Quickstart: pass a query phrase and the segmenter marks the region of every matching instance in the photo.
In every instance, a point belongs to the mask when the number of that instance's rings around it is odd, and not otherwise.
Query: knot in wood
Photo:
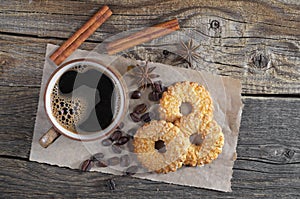
[[[170,52],[167,50],[163,50],[163,55],[168,56]]]
[[[261,53],[254,55],[251,59],[251,60],[253,64],[256,68],[259,68],[264,69],[262,68],[267,68],[269,60],[268,57]]]
[[[218,29],[220,26],[220,22],[216,20],[212,20],[210,23],[210,28],[213,29]]]
[[[288,158],[288,159],[292,159],[293,155],[294,157],[295,151],[293,150],[288,149],[284,152],[284,156]]]

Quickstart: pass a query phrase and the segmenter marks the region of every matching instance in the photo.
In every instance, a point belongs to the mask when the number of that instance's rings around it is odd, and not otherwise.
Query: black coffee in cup
[[[112,122],[118,110],[118,106],[120,98],[120,94],[117,90],[114,81],[109,74],[100,70],[100,69],[93,66],[83,65],[78,65],[63,73],[56,83],[51,94],[51,103],[52,113],[61,126],[75,133],[86,133],[100,131],[108,127]]]

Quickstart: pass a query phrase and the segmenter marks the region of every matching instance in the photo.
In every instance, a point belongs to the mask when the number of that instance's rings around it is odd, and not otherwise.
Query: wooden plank
[[[300,98],[271,98],[243,97],[244,106],[238,144],[238,157],[248,160],[258,161],[257,165],[265,163],[282,165],[291,164],[295,164],[300,162],[300,128],[300,116],[297,111],[300,105]],[[14,156],[19,157],[28,158],[29,154],[37,107],[39,91],[39,87],[20,87],[0,86],[1,95],[0,100],[0,155]],[[282,170],[281,166],[272,167],[273,171]]]
[[[277,1],[217,1],[191,0],[187,3],[179,0],[174,0],[171,2],[165,2],[156,0],[152,1],[146,1],[132,0],[128,1],[114,0],[109,2],[109,5],[113,11],[114,15],[95,35],[94,39],[98,40],[106,37],[108,33],[112,33],[138,27],[148,26],[155,23],[163,18],[170,18],[177,17],[182,20],[182,27],[194,27],[204,31],[207,35],[223,37],[269,37],[291,39],[298,35],[299,19],[299,13],[300,3],[293,1],[287,1],[283,2]],[[107,2],[102,0],[96,1],[73,1],[69,0],[59,1],[21,1],[13,0],[11,1],[1,1],[2,9],[2,18],[1,31],[5,32],[26,34],[47,37],[61,37],[66,38],[70,36],[70,32],[74,31],[81,26],[82,23],[98,9]],[[215,32],[209,28],[209,19],[221,19],[222,31]],[[236,23],[242,27],[230,26]]]
[[[34,126],[37,108],[38,99],[39,93],[39,88],[17,87],[6,87],[0,86],[0,94],[1,92],[0,101],[0,155],[6,155],[27,158],[29,157]]]
[[[300,177],[299,164],[290,164],[282,166],[282,170],[272,171],[276,166],[268,164],[259,165],[256,169],[257,162],[247,161],[242,162],[237,160],[234,170],[234,176],[232,180],[233,193],[225,193],[208,190],[162,183],[122,176],[116,176],[94,172],[87,172],[83,173],[78,170],[72,170],[28,161],[5,158],[0,158],[0,172],[1,182],[0,191],[3,198],[36,196],[41,197],[58,198],[82,198],[86,197],[109,198],[148,198],[152,197],[159,198],[168,198],[172,197],[181,198],[251,198],[295,198],[299,197]],[[116,185],[115,190],[110,190],[108,186],[108,180],[112,179]],[[267,172],[260,168],[269,168]]]
[[[78,171],[35,163],[28,160],[41,80],[46,43],[60,44],[81,26],[105,1],[99,1],[6,1],[0,0],[1,7],[0,40],[0,162],[0,193],[3,198],[36,196],[51,197],[76,197],[151,198],[168,198],[174,196],[181,198],[300,198],[300,142],[299,133],[300,119],[299,110],[300,98],[244,97],[243,100],[245,104],[237,149],[238,157],[234,167],[233,186],[233,193],[225,193],[148,181],[127,177],[119,177],[98,173],[82,173]],[[297,0],[259,1],[217,1],[191,0],[187,3],[183,1],[145,1],[133,0],[127,1],[113,0],[109,2],[115,15],[81,47],[90,51],[101,41],[110,36],[125,30],[152,25],[177,16],[183,28],[194,28],[202,36],[198,40],[203,46],[200,63],[201,69],[241,79],[243,84],[243,94],[287,94],[298,95],[300,91],[300,55],[299,46],[300,4]],[[116,191],[110,191],[107,186],[107,179],[114,179],[116,183]],[[161,52],[151,61],[162,61],[158,57],[164,57]],[[219,25],[214,25],[212,21],[217,21]],[[137,55],[143,57],[143,53]]]
[[[38,39],[30,37],[9,36],[1,35],[0,33],[0,43],[1,47],[0,52],[0,85],[40,87],[41,81],[45,58],[46,48],[47,43],[59,43],[59,40],[45,39]],[[92,50],[97,44],[91,43],[84,43],[81,47],[87,50]]]
[[[198,69],[210,71],[214,73],[229,76],[242,80],[242,89],[243,93],[252,94],[270,94],[274,93],[279,94],[300,94],[300,72],[297,67],[300,63],[300,51],[295,52],[295,49],[291,48],[286,43],[286,47],[278,46],[280,42],[274,41],[271,48],[275,48],[285,55],[274,56],[274,59],[285,64],[272,67],[270,70],[255,68],[250,72],[249,67],[242,68],[243,62],[238,63],[238,61],[247,59],[247,55],[244,54],[247,48],[236,49],[234,55],[229,55],[226,53],[214,62],[210,63],[203,61],[199,65]],[[0,34],[0,85],[29,86],[39,87],[41,79],[45,56],[46,46],[47,43],[60,44],[61,40],[51,39],[44,39],[20,36],[11,36]],[[169,63],[170,58],[163,55],[163,50],[157,50],[156,53],[150,53],[155,55],[150,60],[165,63]],[[80,48],[92,51],[99,43],[85,42]],[[209,59],[216,55],[214,53],[218,54],[219,50],[208,49],[209,54],[204,55]],[[145,51],[141,47],[141,51],[137,51],[138,57],[149,57],[149,52]],[[232,66],[233,63],[242,67]],[[230,65],[222,64],[223,61]],[[217,48],[213,46],[207,48]],[[219,47],[224,49],[227,47]]]
[[[99,42],[110,36],[128,29],[147,26],[175,17],[179,18],[182,28],[194,28],[201,36],[197,41],[201,42],[203,48],[198,68],[219,74],[241,79],[243,83],[243,93],[252,94],[300,94],[300,73],[298,69],[300,62],[299,40],[300,12],[299,14],[300,4],[295,1],[220,1],[190,0],[188,4],[183,1],[175,0],[171,2],[131,0],[127,1],[114,0],[109,2],[114,14],[90,39],[90,41]],[[9,64],[17,68],[21,65],[31,67],[27,74],[17,73],[20,69],[11,69],[14,74],[26,78],[11,78],[4,73],[5,83],[39,85],[43,56],[45,50],[44,46],[48,41],[57,44],[61,44],[62,40],[37,39],[37,37],[66,39],[73,33],[100,7],[106,2],[103,1],[2,1],[0,32],[6,35],[1,35],[1,41],[0,64],[3,72]],[[19,35],[21,37],[9,37],[5,34]],[[32,69],[38,66],[38,70]]]

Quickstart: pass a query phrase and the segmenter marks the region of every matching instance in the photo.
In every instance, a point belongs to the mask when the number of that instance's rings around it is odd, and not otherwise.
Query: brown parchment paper
[[[134,177],[169,183],[205,188],[227,192],[231,192],[231,181],[234,161],[236,157],[236,148],[243,104],[241,100],[241,85],[239,81],[231,78],[218,76],[205,72],[198,72],[193,70],[174,67],[157,63],[150,64],[157,67],[155,72],[166,76],[169,80],[167,84],[171,84],[177,81],[184,81],[186,80],[198,82],[205,86],[209,91],[214,101],[215,110],[214,113],[214,119],[221,125],[225,138],[225,143],[222,152],[217,159],[210,164],[199,167],[184,167],[179,169],[175,172],[171,172],[167,174],[143,173],[134,175]],[[100,140],[89,142],[75,141],[65,137],[61,136],[51,145],[46,149],[42,148],[38,142],[39,138],[51,127],[44,110],[43,97],[45,86],[51,74],[57,68],[47,58],[58,46],[47,44],[46,58],[44,67],[37,113],[30,156],[30,160],[74,169],[78,169],[81,162],[89,157],[96,152],[102,152],[105,154],[111,154],[109,147],[101,147]],[[90,52],[81,50],[77,50],[66,61],[74,59],[91,57],[100,59],[105,63],[111,63],[113,59],[111,56],[94,54]],[[128,65],[135,63],[137,61],[124,59],[124,60],[115,61],[114,64],[121,74],[124,74]],[[93,168],[92,170],[101,172],[119,175],[123,174],[118,169],[106,168]],[[131,128],[130,121],[128,123],[125,118],[125,128]]]

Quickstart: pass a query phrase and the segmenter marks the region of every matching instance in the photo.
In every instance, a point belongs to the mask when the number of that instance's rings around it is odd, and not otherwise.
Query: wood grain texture
[[[38,102],[39,92],[39,88],[21,87],[0,86],[0,94],[1,92],[0,101],[0,155],[6,155],[20,157],[24,158],[28,158],[30,150],[37,108]]]
[[[102,6],[109,2],[102,0],[52,0],[42,1],[34,0],[10,1],[0,0],[0,162],[0,198],[22,198],[26,197],[51,198],[81,198],[86,197],[109,198],[275,198],[300,198],[300,117],[299,113],[300,101],[300,30],[300,4],[298,0],[275,0],[233,1],[191,0],[187,1],[173,0],[162,1],[154,0],[110,0],[109,5],[114,14],[81,48],[91,50],[108,37],[130,29],[148,26],[177,17],[183,30],[193,28],[197,35],[194,39],[202,45],[201,57],[197,69],[203,70],[240,79],[242,81],[243,93],[248,95],[275,94],[274,97],[243,97],[244,106],[237,150],[237,159],[235,163],[232,184],[233,193],[224,193],[202,189],[167,184],[121,176],[115,176],[92,172],[84,173],[77,171],[28,161],[30,150],[47,43],[60,45],[80,27]],[[145,44],[132,57],[148,57],[150,52],[146,50],[150,45]],[[166,57],[161,51],[153,56],[153,61],[163,62]],[[116,190],[108,190],[108,179],[113,179],[116,184]],[[276,93],[294,97],[285,98],[277,97]]]
[[[300,105],[300,100],[297,98],[263,98],[247,97],[243,99],[245,105],[243,112],[238,146],[247,146],[253,144],[253,148],[247,148],[243,151],[248,154],[252,150],[259,152],[265,151],[268,156],[268,151],[273,150],[271,154],[276,154],[277,152],[288,153],[288,150],[299,151],[300,141],[300,116],[298,112]],[[38,102],[39,88],[31,87],[0,86],[1,95],[0,100],[0,144],[0,155],[8,155],[24,157],[28,157],[30,149],[31,139],[33,131]],[[277,158],[285,158],[281,153]],[[277,145],[281,151],[275,151]]]
[[[59,42],[58,40],[48,39],[38,39],[29,37],[15,36],[8,36],[0,34],[0,43],[1,47],[0,52],[0,85],[21,86],[36,87],[40,87],[42,76],[44,64],[47,43],[52,43],[54,44]],[[81,47],[87,50],[91,50],[97,45],[92,43],[84,43]]]
[[[243,97],[244,106],[237,151],[237,160],[234,167],[233,188],[233,193],[225,193],[154,182],[132,178],[107,175],[99,173],[82,173],[77,171],[29,162],[28,160],[38,98],[39,88],[31,87],[17,87],[1,86],[0,115],[0,175],[2,180],[0,188],[3,197],[14,196],[18,197],[31,196],[64,197],[84,197],[87,193],[89,197],[94,197],[147,198],[151,197],[160,198],[166,198],[172,196],[198,198],[228,198],[237,197],[258,198],[262,197],[273,198],[294,198],[299,197],[300,183],[300,140],[299,133],[300,117],[296,110],[300,107],[300,99],[294,98],[277,98]],[[107,179],[114,179],[116,184],[116,191],[110,191],[107,186]],[[19,160],[10,157],[23,157]],[[8,187],[13,186],[13,190]]]
[[[0,85],[23,86],[28,86],[39,87],[40,85],[45,57],[46,45],[48,43],[59,44],[61,41],[54,39],[40,39],[28,37],[0,35],[0,43],[1,47],[0,52]],[[300,94],[300,79],[298,82],[298,77],[300,77],[298,66],[300,62],[296,61],[291,65],[287,65],[288,70],[293,70],[295,73],[282,79],[278,76],[266,76],[265,72],[259,71],[256,69],[257,72],[245,73],[242,69],[235,67],[228,67],[228,69],[217,69],[215,63],[200,63],[198,69],[203,70],[210,71],[214,73],[229,76],[240,79],[242,82],[242,92],[248,94],[275,94]],[[93,50],[97,45],[97,43],[86,42],[81,47],[82,49]],[[155,57],[152,61],[164,62],[164,58],[163,51],[158,51]],[[142,58],[144,53],[136,53]],[[260,77],[261,75],[267,77],[265,78]],[[231,59],[230,56],[225,59]],[[146,45],[141,48],[147,47]]]
[[[2,180],[0,188],[1,196],[5,198],[22,197],[65,198],[90,198],[94,197],[101,198],[168,198],[174,197],[179,198],[256,198],[295,198],[300,197],[299,191],[300,187],[299,177],[300,179],[299,164],[294,164],[276,165],[268,163],[263,163],[249,159],[245,159],[237,160],[234,167],[234,173],[232,181],[233,193],[224,193],[208,190],[162,183],[122,176],[115,176],[93,172],[89,172],[83,173],[78,170],[73,170],[40,164],[23,160],[19,160],[6,158],[0,158],[0,176]],[[116,185],[115,190],[109,190],[108,183],[108,179],[113,179]],[[276,167],[281,167],[274,171],[272,170]]]
[[[278,1],[272,0],[266,1],[219,1],[191,0],[187,3],[179,0],[169,1],[143,1],[135,0],[125,1],[115,0],[108,2],[114,14],[89,40],[93,42],[99,42],[117,33],[134,28],[149,26],[175,17],[179,18],[182,29],[193,28],[201,36],[198,40],[202,45],[203,49],[199,63],[198,69],[210,71],[219,74],[241,79],[243,83],[243,93],[250,94],[300,94],[300,53],[299,49],[300,39],[299,29],[300,25],[300,4],[295,1]],[[1,1],[1,25],[0,32],[2,48],[0,54],[0,64],[8,59],[13,63],[25,62],[23,67],[39,65],[39,69],[33,72],[40,75],[45,43],[52,42],[60,45],[62,40],[52,40],[56,38],[65,40],[73,33],[100,7],[106,2],[102,1],[91,1]],[[33,81],[32,84],[38,85],[40,81]],[[213,25],[212,21],[217,21],[219,25]],[[12,34],[20,37],[8,37]],[[34,63],[36,56],[39,62]],[[30,76],[28,73],[23,76]],[[5,69],[5,65],[1,68]]]

